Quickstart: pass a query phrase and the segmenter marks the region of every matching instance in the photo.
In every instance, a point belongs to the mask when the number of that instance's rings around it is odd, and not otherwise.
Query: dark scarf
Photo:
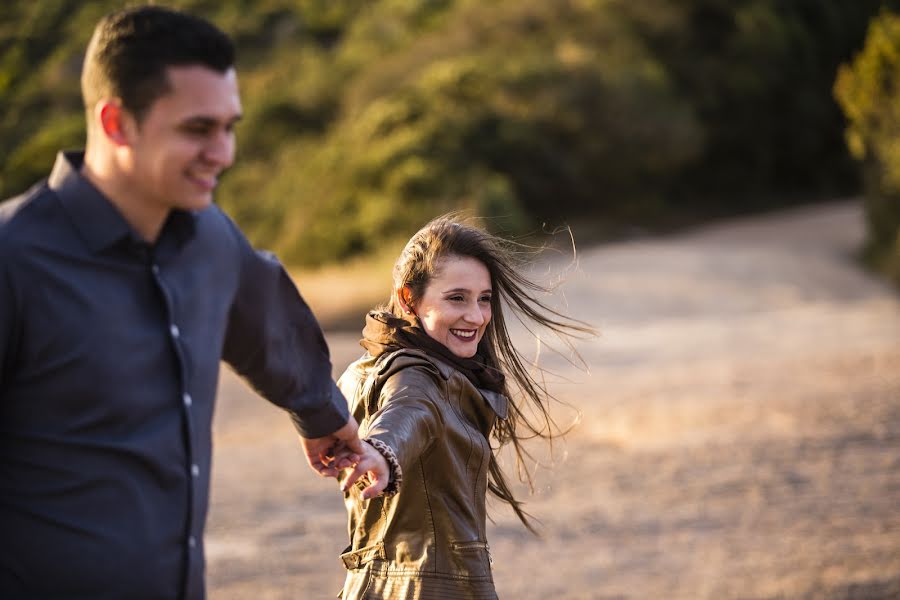
[[[501,371],[487,365],[484,357],[478,354],[471,358],[462,358],[455,355],[445,346],[427,335],[414,315],[408,319],[397,317],[388,312],[370,311],[366,318],[366,325],[363,331],[363,338],[359,343],[375,358],[384,353],[405,348],[418,349],[451,365],[462,373],[477,387],[505,395],[505,377]]]

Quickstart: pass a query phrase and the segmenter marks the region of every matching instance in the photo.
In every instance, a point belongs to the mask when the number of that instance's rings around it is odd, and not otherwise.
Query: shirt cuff
[[[331,395],[323,404],[313,407],[305,408],[299,411],[288,410],[295,427],[301,436],[307,439],[323,437],[331,434],[347,424],[350,416],[346,401],[337,386],[331,382]]]

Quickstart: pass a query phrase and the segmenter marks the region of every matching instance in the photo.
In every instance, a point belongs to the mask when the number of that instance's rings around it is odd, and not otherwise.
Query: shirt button
[[[183,402],[186,407],[190,407],[192,404],[192,398],[190,394],[186,393],[183,396]]]
[[[191,472],[193,477],[198,477],[200,472],[199,467],[196,463],[191,466]]]
[[[177,325],[173,324],[171,324],[170,329],[171,336],[176,339],[180,336],[180,331]]]
[[[188,546],[193,549],[196,545],[196,539],[193,535],[188,538]]]
[[[157,264],[153,264],[151,267],[151,269],[154,275],[159,275],[160,270],[158,265]]]

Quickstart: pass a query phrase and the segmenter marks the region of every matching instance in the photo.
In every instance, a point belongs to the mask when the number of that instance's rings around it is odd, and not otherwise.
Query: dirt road
[[[859,204],[837,203],[719,224],[675,236],[595,247],[580,254],[580,265],[564,287],[569,312],[597,324],[603,336],[580,347],[591,374],[576,371],[560,358],[545,354],[545,363],[562,376],[554,389],[583,415],[565,443],[555,446],[553,462],[535,469],[537,491],[527,506],[543,523],[543,538],[530,537],[504,507],[494,502],[489,536],[501,598],[694,598],[900,598],[900,298],[893,289],[860,270],[852,257],[864,234]],[[319,480],[306,469],[287,418],[226,373],[222,380],[216,422],[213,497],[207,532],[208,579],[211,599],[330,598],[339,590],[344,573],[336,557],[346,544],[343,507],[334,481]],[[335,333],[328,336],[338,370],[358,355],[357,334]]]

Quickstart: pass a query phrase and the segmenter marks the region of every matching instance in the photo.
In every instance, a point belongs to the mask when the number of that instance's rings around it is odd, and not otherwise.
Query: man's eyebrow
[[[181,124],[190,125],[200,125],[208,127],[212,127],[216,126],[220,123],[219,119],[213,117],[202,115],[197,115],[186,118]],[[226,121],[226,125],[233,125],[242,119],[243,115],[239,114]]]

